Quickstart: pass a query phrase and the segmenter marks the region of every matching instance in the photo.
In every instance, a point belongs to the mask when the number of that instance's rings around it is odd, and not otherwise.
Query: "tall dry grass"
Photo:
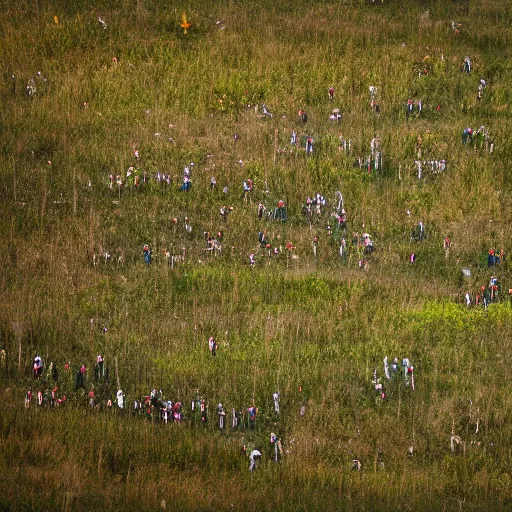
[[[13,510],[141,509],[224,510],[336,510],[441,509],[446,510],[504,508],[510,505],[510,388],[508,384],[510,305],[505,301],[486,310],[466,308],[457,303],[468,288],[473,292],[490,279],[484,259],[489,247],[508,250],[510,129],[509,7],[489,0],[478,6],[428,2],[420,6],[371,5],[363,2],[327,3],[211,2],[185,7],[193,26],[187,37],[179,30],[182,6],[165,7],[155,2],[96,3],[7,2],[0,21],[4,41],[0,53],[3,66],[0,157],[2,210],[0,232],[5,245],[0,308],[1,345],[7,352],[0,371],[2,398],[0,466],[1,507]],[[91,369],[97,353],[103,354],[112,373],[111,385],[102,390],[102,401],[115,391],[114,360],[128,402],[156,387],[186,404],[199,391],[210,403],[243,409],[255,402],[260,410],[256,431],[218,433],[213,420],[202,430],[186,424],[167,426],[85,407],[86,399],[73,391],[72,375],[62,372],[59,387],[71,398],[67,407],[55,410],[21,408],[26,389],[40,387],[29,376],[33,356]],[[365,271],[358,270],[355,250],[343,261],[326,233],[327,216],[309,223],[299,212],[308,194],[322,192],[331,202],[337,189],[343,191],[351,231],[370,231],[378,248]],[[417,389],[389,386],[387,401],[377,401],[370,379],[384,356],[409,357],[416,368]],[[141,151],[140,170],[171,173],[173,187],[146,186],[136,193],[109,191],[108,174],[121,174],[134,163],[133,146]],[[493,155],[461,146],[461,129],[485,125],[496,142]],[[418,135],[425,157],[448,160],[446,174],[418,182],[414,167]],[[385,169],[372,177],[353,167],[354,158],[367,156],[373,135],[381,137]],[[275,246],[293,241],[297,258],[268,259],[258,247],[257,233],[264,228]],[[284,224],[259,221],[255,212],[260,200],[271,206],[285,199],[290,219]],[[316,150],[309,160],[301,150],[287,152],[292,129],[315,136]],[[223,255],[205,259],[202,232],[224,230]],[[249,476],[247,460],[238,452],[244,443],[253,443],[265,452],[261,470]],[[269,432],[281,435],[286,453],[279,465],[270,464]],[[162,262],[163,248],[179,252],[185,245],[188,261],[172,270]],[[191,193],[178,192],[176,183],[188,162],[195,161]],[[404,104],[409,97],[425,101],[422,117],[406,121]],[[92,265],[93,254],[124,251],[124,263]],[[249,176],[256,182],[252,205],[241,202],[241,184]],[[409,242],[410,231],[422,219],[429,237],[419,245]],[[39,70],[47,79],[29,99],[24,87]],[[245,105],[265,102],[275,116],[264,120]],[[276,422],[270,397],[278,387],[282,394],[282,416]],[[378,86],[379,118],[369,109],[369,85]],[[463,439],[465,451],[457,455],[449,452],[452,431]],[[154,264],[146,269],[140,251],[145,242],[154,249]],[[458,71],[465,55],[471,55],[475,69],[469,78]],[[221,342],[216,360],[208,354],[207,339],[213,333]],[[433,62],[431,75],[418,78],[416,71],[428,54]],[[352,141],[352,155],[337,151],[339,133]],[[510,276],[506,263],[493,270],[507,289]],[[334,106],[343,110],[342,124],[330,124],[327,117]],[[489,80],[483,101],[475,100],[479,78]],[[447,259],[441,241],[449,232],[454,243]],[[308,111],[309,123],[301,127],[296,115],[299,107]],[[218,215],[223,204],[235,207],[227,222]],[[185,215],[191,218],[194,234],[188,237],[182,226]],[[458,37],[449,29],[452,18],[463,23]],[[259,265],[248,269],[248,255],[255,250]],[[313,258],[312,237],[319,236],[318,259]],[[363,473],[352,471],[352,459],[362,460]],[[334,104],[326,100],[329,85],[336,88]],[[217,177],[218,191],[209,191],[210,176]],[[414,267],[406,262],[411,251],[418,253]],[[472,269],[471,279],[461,278],[465,265]],[[304,400],[307,416],[297,414]]]

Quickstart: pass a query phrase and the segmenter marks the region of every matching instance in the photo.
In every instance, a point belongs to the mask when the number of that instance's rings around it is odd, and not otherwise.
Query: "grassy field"
[[[396,2],[212,1],[161,4],[152,0],[83,2],[6,0],[1,3],[0,234],[6,252],[0,279],[0,510],[125,510],[468,511],[512,509],[512,387],[510,383],[512,308],[508,291],[512,284],[507,255],[510,248],[512,132],[511,87],[512,6],[501,0]],[[183,422],[164,424],[154,414],[132,413],[133,403],[154,389],[183,404]],[[414,387],[402,376],[385,378],[383,357],[414,365]],[[494,275],[499,281],[498,298],[487,309],[473,301]],[[494,151],[474,143],[462,144],[463,129],[487,129]],[[372,139],[379,139],[383,167],[375,172],[354,163],[370,156]],[[321,215],[303,216],[305,198],[319,193],[328,200]],[[287,222],[258,217],[258,204],[272,211],[281,199],[287,207]],[[347,216],[347,231],[338,231],[333,213],[339,189]],[[205,233],[222,231],[221,251],[206,251]],[[416,161],[446,161],[446,171],[434,174],[424,163],[420,180]],[[103,355],[110,379],[94,381],[96,355]],[[257,471],[251,472],[243,446],[263,452]],[[49,396],[54,387],[61,404],[37,406],[37,391]],[[363,232],[370,233],[376,250],[368,255],[357,245]],[[206,425],[190,403],[202,396],[209,410]],[[422,113],[406,116],[407,99],[423,101]],[[39,380],[32,376],[34,356],[42,357],[46,369]],[[488,250],[506,253],[498,266],[488,268]],[[427,239],[412,242],[409,235],[421,220]],[[279,436],[283,451],[275,464],[270,434]],[[219,431],[216,407],[221,402],[227,413],[225,430]],[[191,167],[191,189],[180,190],[185,166]],[[75,389],[76,371],[86,366],[84,389]],[[372,108],[369,86],[376,86],[380,115]],[[231,429],[231,410],[242,411],[240,427]],[[245,203],[242,184],[250,178],[255,186]],[[216,358],[207,350],[210,335],[219,341]],[[247,408],[258,407],[254,428],[249,428]],[[143,244],[152,248],[152,265],[144,265]],[[115,398],[120,387],[125,395],[125,411],[120,411]],[[309,157],[301,146],[310,135],[315,148]],[[280,414],[275,414],[272,394],[280,391]],[[333,108],[340,108],[342,122],[328,120]],[[257,233],[265,232],[271,248],[261,247]],[[466,55],[472,60],[471,74],[461,72]],[[375,387],[374,368],[384,388],[385,399]],[[60,372],[56,382],[48,373],[50,361]],[[191,25],[186,35],[181,27],[183,10]],[[347,254],[339,256],[340,237],[345,236]],[[340,136],[350,142],[350,151],[340,150]],[[27,390],[35,394],[30,406],[24,407]],[[453,241],[449,252],[442,247],[446,235]],[[300,109],[307,111],[307,125],[297,116]],[[301,143],[290,145],[292,130]],[[487,82],[478,100],[480,79]],[[273,117],[261,115],[264,103]],[[464,305],[468,291],[474,304]],[[88,404],[93,389],[96,407]],[[136,173],[140,186],[130,186]]]

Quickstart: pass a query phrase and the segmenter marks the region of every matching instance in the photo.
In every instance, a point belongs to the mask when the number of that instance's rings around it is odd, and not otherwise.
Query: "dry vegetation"
[[[87,2],[5,0],[0,18],[1,44],[0,236],[4,243],[4,261],[0,278],[0,347],[7,351],[0,368],[0,509],[9,510],[417,510],[508,510],[512,505],[511,309],[506,292],[512,282],[506,261],[494,270],[501,283],[503,300],[487,309],[464,307],[462,297],[490,281],[485,256],[490,247],[510,251],[511,67],[512,8],[502,1],[416,3],[221,1],[166,5],[151,0]],[[63,371],[64,363],[89,366],[88,392],[97,353],[103,354],[111,372],[111,384],[97,391],[103,403],[115,394],[114,364],[128,403],[155,387],[186,405],[184,425],[169,425],[87,407],[87,395],[73,390],[73,375]],[[327,215],[310,223],[300,214],[306,195],[321,192],[332,202],[336,189],[343,192],[350,231],[371,232],[377,247],[365,270],[358,269],[355,249],[343,261],[326,233]],[[37,353],[61,369],[58,386],[69,402],[58,409],[23,407],[24,392],[51,385],[33,381],[30,364]],[[416,389],[389,385],[387,400],[377,399],[370,379],[384,356],[410,358],[416,369]],[[254,401],[259,409],[256,430],[218,433],[213,412],[217,402],[244,409]],[[108,189],[108,175],[122,174],[134,163],[149,174],[170,173],[175,179],[170,188],[149,183],[136,193]],[[426,158],[447,159],[446,173],[418,181],[413,164],[419,135]],[[353,167],[354,158],[367,155],[374,133],[382,139],[384,170],[371,175]],[[485,126],[496,142],[493,154],[461,145],[463,128]],[[264,228],[275,246],[293,241],[297,260],[285,255],[269,260],[258,246],[257,232]],[[212,421],[204,428],[191,425],[188,404],[197,391],[209,401]],[[264,222],[255,215],[259,200],[271,207],[283,198],[290,214],[287,223]],[[301,134],[308,129],[317,145],[312,158],[300,150],[288,152],[291,129]],[[218,258],[204,258],[203,231],[224,231],[223,252]],[[250,442],[265,453],[259,470],[251,475],[240,447]],[[279,434],[286,453],[279,464],[270,463],[269,434]],[[195,162],[190,193],[179,192],[176,180],[188,162]],[[405,119],[407,98],[423,99],[425,109],[419,119]],[[172,269],[164,262],[163,249],[179,252],[185,245],[188,258]],[[418,220],[425,222],[428,239],[413,245],[408,237]],[[369,107],[369,85],[377,85],[381,115],[377,117]],[[242,181],[254,179],[253,203],[240,200]],[[39,70],[46,79],[31,98],[25,88]],[[266,103],[274,118],[262,118],[246,105]],[[210,357],[206,340],[213,334],[221,341],[217,358]],[[353,142],[350,156],[337,150],[339,133]],[[114,261],[93,266],[93,255],[110,250]],[[153,265],[145,267],[141,249],[145,242],[153,248]],[[272,392],[281,390],[281,417],[273,416]],[[465,55],[472,57],[474,69],[470,77],[459,72]],[[183,8],[193,26],[185,36],[179,27]],[[333,106],[344,112],[340,125],[327,121]],[[417,70],[429,54],[432,72],[418,78]],[[454,244],[448,259],[443,252],[443,237],[450,233]],[[451,433],[459,435],[464,449],[450,452]],[[483,100],[475,99],[480,77],[488,81]],[[226,222],[218,213],[223,203],[235,208]],[[306,108],[310,122],[302,128],[295,113]],[[319,257],[314,259],[310,241],[319,236]],[[182,228],[186,215],[193,221],[192,236]],[[352,459],[362,460],[362,472],[352,471]],[[449,26],[453,19],[463,24],[458,35]],[[257,267],[248,267],[249,253],[256,252]],[[335,101],[326,99],[329,86],[335,86]],[[410,252],[417,252],[416,265],[407,264]],[[299,417],[300,401],[306,401],[306,416]],[[217,190],[208,188],[212,174],[217,177]],[[463,266],[472,270],[470,279],[462,277]]]

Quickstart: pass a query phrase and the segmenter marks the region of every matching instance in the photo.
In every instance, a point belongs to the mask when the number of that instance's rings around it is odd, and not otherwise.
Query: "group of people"
[[[396,356],[390,364],[388,358],[386,355],[383,360],[383,370],[384,378],[379,375],[377,368],[374,368],[372,382],[378,399],[381,400],[388,398],[389,390],[393,386],[402,383],[406,387],[410,387],[414,392],[415,388],[414,367],[410,362],[409,357],[402,357],[401,363]]]
[[[368,268],[368,256],[376,249],[372,237],[367,233],[359,234],[354,231],[351,246],[347,242],[347,216],[344,208],[342,194],[338,191],[326,228],[327,240],[329,245],[335,245],[338,249],[341,257],[344,261],[352,250],[357,254],[357,264],[359,268]],[[285,253],[290,259],[298,259],[297,255],[291,255],[296,246],[289,240],[284,247],[281,240],[277,243],[268,239],[267,229],[261,229],[258,234],[258,240],[259,248],[249,254],[249,266],[255,266],[258,262],[258,253],[263,252],[265,259],[278,257]],[[325,197],[320,192],[307,197],[301,212],[310,219],[314,216],[318,218],[323,216],[327,209],[328,203]],[[262,220],[287,220],[288,216],[287,208],[283,200],[279,200],[276,207],[268,210],[261,201],[258,206],[257,213],[258,218]],[[208,231],[204,231],[205,250],[220,255],[223,232],[220,228],[215,236]],[[446,168],[446,160],[433,160],[424,162],[416,161],[420,178],[425,164],[432,173],[443,172]],[[489,298],[482,289],[470,303],[482,304],[486,305],[496,301],[496,292],[491,289]],[[423,241],[426,237],[426,232],[422,221],[419,221],[411,233],[410,241]],[[312,253],[315,259],[319,258],[322,237],[317,233],[311,240]],[[503,256],[503,252],[497,255],[492,249],[488,257],[488,266],[498,265]],[[144,261],[148,266],[152,261],[152,251],[146,243],[143,248]],[[444,250],[447,258],[450,252],[451,246],[451,238],[447,235],[443,241]],[[220,207],[220,214],[224,222],[233,208],[224,206]],[[252,193],[254,186],[252,180],[248,179],[243,185],[246,192]],[[372,151],[376,153],[379,146],[379,140],[376,135],[372,141]],[[193,230],[187,216],[184,223],[185,231],[190,234]],[[165,249],[164,253],[170,262],[175,263],[175,256]],[[409,256],[409,263],[415,263],[417,253],[413,251]],[[173,224],[178,224],[178,219],[173,219]]]
[[[494,143],[489,135],[488,131],[484,126],[480,126],[476,131],[476,132],[470,127],[465,128],[462,133],[462,144],[465,145],[470,146],[476,149],[484,150],[490,153],[494,152]]]
[[[158,171],[153,174],[149,174],[139,168],[138,162],[140,158],[140,152],[134,149],[134,158],[136,162],[134,165],[130,165],[124,174],[110,174],[108,177],[108,186],[110,190],[115,190],[120,194],[125,191],[129,192],[138,190],[145,186],[152,184],[162,187],[170,187],[175,182],[179,189],[183,191],[190,191],[192,184],[192,171],[194,167],[194,162],[187,164],[184,168],[182,176],[174,176],[170,173],[162,172]]]
[[[339,249],[340,256],[345,259],[349,251],[349,247],[346,240],[347,228],[347,215],[343,205],[343,199],[341,193],[337,192],[326,226],[326,232],[329,245],[335,244]],[[281,242],[274,244],[268,237],[266,229],[262,229],[258,234],[259,249],[264,249],[267,257],[276,257],[286,252],[289,256],[296,246],[291,241],[287,241],[284,247]],[[371,254],[375,249],[373,240],[367,232],[360,235],[354,231],[352,244],[358,255],[358,264],[360,268],[366,267],[365,255]],[[303,214],[311,220],[313,213],[317,217],[322,217],[327,211],[328,202],[323,194],[317,193],[312,196],[308,196],[303,207]],[[287,220],[287,209],[283,200],[279,200],[275,208],[269,212],[262,202],[258,206],[258,218],[283,221]],[[204,251],[220,253],[222,249],[223,232],[220,228],[214,236],[208,231],[203,232],[205,243]],[[164,250],[164,260],[173,265],[179,260],[184,259],[184,247],[181,254],[176,255],[170,251]],[[144,263],[149,266],[153,260],[153,252],[148,243],[144,244],[142,250]],[[318,256],[319,235],[313,238],[312,243],[314,258]],[[187,216],[184,222],[184,229],[188,234],[192,234],[192,227]],[[226,217],[234,208],[222,206],[220,210],[221,216]],[[256,265],[256,255],[253,251],[248,258],[251,266]],[[175,227],[178,223],[178,219],[174,218],[172,222]]]
[[[302,212],[306,217],[310,218],[313,216],[313,212],[317,216],[321,216],[325,212],[325,208],[327,204],[326,197],[319,193],[317,193],[310,196],[308,196],[302,208]]]
[[[440,160],[416,160],[414,163],[416,169],[418,181],[426,176],[431,176],[435,175],[440,174],[446,171],[447,167],[447,163],[445,159]]]
[[[482,285],[475,294],[470,294],[469,290],[465,294],[464,299],[466,306],[482,306],[486,309],[490,305],[499,301],[501,293],[501,287],[498,278],[492,274],[489,281],[486,285]],[[509,296],[512,296],[512,289],[509,289]]]
[[[35,96],[37,92],[45,88],[48,81],[46,77],[39,71],[29,78],[26,87],[26,92],[29,97]],[[13,84],[14,87],[15,78],[12,74]]]
[[[117,183],[121,187],[133,187],[153,180],[159,183],[172,183],[171,175],[159,172],[152,178],[139,170],[138,166],[141,156],[138,150],[134,147],[133,155],[135,164],[129,168],[125,179],[110,175],[110,187]],[[345,209],[341,207],[334,210],[326,227],[329,242],[338,245],[340,256],[345,257],[350,249],[346,239],[347,217]],[[258,253],[262,250],[267,257],[275,257],[285,253],[289,254],[296,248],[291,241],[287,241],[285,251],[280,243],[276,245],[268,239],[266,230],[261,229],[258,236],[259,247],[249,253],[249,265],[256,266]],[[368,157],[356,159],[353,167],[364,169],[370,174],[382,170],[383,162],[380,137],[375,133],[370,143]],[[299,140],[297,127],[291,130],[291,147],[302,146],[308,156],[313,153],[314,141],[312,136],[305,128],[310,125],[308,113],[302,108],[297,111],[297,124],[302,126],[303,133]],[[493,152],[494,145],[486,128],[482,125],[475,133],[472,128],[465,128],[462,135],[462,143]],[[436,175],[446,171],[448,162],[444,159],[423,159],[419,153],[414,163],[419,180],[428,175]],[[258,204],[258,217],[262,220],[273,220],[286,221],[288,217],[288,209],[283,198],[276,205],[268,208],[263,201]],[[321,193],[308,196],[302,208],[303,214],[309,219],[322,217],[327,208],[326,199]],[[352,241],[352,247],[356,248],[359,268],[366,268],[367,264],[366,256],[372,253],[375,248],[373,241],[369,234],[365,233],[357,242]],[[206,246],[204,250],[217,254],[221,252],[222,228],[217,231],[217,236],[212,236],[210,231],[204,231]],[[406,117],[421,115],[423,109],[423,100],[409,97],[406,102]],[[254,181],[248,176],[242,183],[242,198],[245,203],[252,203],[252,196],[256,194]],[[194,163],[190,162],[183,170],[181,190],[188,191],[191,187]],[[377,102],[379,89],[372,84],[368,88],[371,108],[380,114]],[[420,221],[411,235],[411,240],[423,240],[426,234]],[[311,240],[314,257],[318,257],[322,239],[321,234],[316,234]],[[463,60],[462,71],[469,76],[472,71],[472,61],[467,55]],[[352,150],[350,141],[339,135],[340,149],[348,153]],[[343,121],[340,108],[332,108],[329,119],[338,122]],[[220,210],[223,223],[227,223],[227,218],[233,207],[222,206]],[[145,263],[149,265],[152,260],[151,249],[145,244],[143,251]],[[267,105],[263,103],[261,107],[264,118],[273,119],[273,115]],[[327,100],[332,104],[335,97],[335,88],[331,85],[327,90]],[[488,83],[482,78],[478,86],[478,94],[480,100]],[[218,183],[213,175],[209,187],[214,190]],[[192,227],[186,219],[185,226],[187,233],[192,234]],[[415,263],[416,253],[412,252],[409,258],[410,263]],[[423,61],[430,67],[432,59],[428,55]],[[265,194],[268,194],[268,185],[265,184]],[[236,133],[234,139],[236,144],[239,138]],[[224,193],[229,190],[225,186]],[[449,248],[444,251],[449,253]]]
[[[33,358],[33,376],[36,383],[36,390],[26,390],[24,402],[27,409],[35,406],[40,407],[59,408],[69,403],[86,406],[92,409],[115,410],[124,415],[143,418],[165,424],[172,423],[185,423],[191,425],[206,425],[212,423],[221,432],[229,428],[233,431],[252,431],[256,429],[260,409],[253,403],[245,408],[239,409],[233,407],[227,408],[221,402],[211,407],[206,399],[198,394],[192,399],[187,407],[178,399],[166,398],[162,390],[152,389],[148,394],[138,398],[128,400],[122,388],[116,388],[110,383],[109,370],[102,355],[97,356],[94,368],[94,377],[92,383],[87,380],[88,368],[83,364],[73,370],[69,364],[63,365],[64,378],[59,372],[55,363],[51,362],[46,370],[40,355]],[[283,455],[281,440],[272,431],[269,444],[275,461]],[[273,411],[269,413],[273,422],[279,421],[281,394],[278,390],[272,394]],[[253,453],[254,447],[247,451],[244,444],[243,452],[250,458],[250,471],[256,469],[256,453]],[[213,336],[208,339],[210,353],[215,356],[217,343]],[[305,415],[305,403],[300,386],[300,416]],[[69,384],[70,377],[75,373],[75,383],[73,389]],[[268,418],[262,421],[262,428],[266,428]]]
[[[288,218],[287,208],[285,204],[284,200],[280,199],[277,204],[274,208],[268,208],[262,201],[258,205],[257,215],[259,219],[262,219],[274,221],[280,221],[285,222]]]
[[[314,139],[312,135],[308,133],[304,133],[298,138],[296,130],[291,130],[290,144],[293,150],[299,147],[305,150],[307,156],[311,156],[313,152]],[[306,123],[307,121],[307,116],[305,113],[302,115],[306,116]],[[338,119],[341,120],[341,117]]]
[[[415,116],[415,117],[419,116],[422,112],[423,107],[423,103],[421,99],[415,100],[411,98],[410,97],[407,101],[406,106],[406,118],[408,119]]]
[[[27,390],[25,398],[25,407],[31,407],[33,396],[37,397],[37,405],[51,407],[63,404],[73,395],[78,393],[82,396],[86,391],[89,406],[97,408],[111,408],[115,406],[122,411],[131,411],[135,415],[145,415],[150,418],[160,420],[166,423],[171,420],[182,422],[184,408],[180,400],[165,399],[162,390],[153,389],[149,394],[139,399],[134,399],[132,403],[133,407],[128,408],[125,392],[120,388],[115,389],[111,382],[109,369],[102,355],[97,356],[92,381],[88,377],[88,368],[83,364],[73,369],[69,363],[63,366],[64,378],[53,361],[49,363],[48,370],[44,366],[41,356],[37,355],[33,360],[33,375],[37,391]],[[243,427],[242,417],[247,419],[247,427],[252,430],[255,426],[258,408],[252,405],[244,412],[232,409],[233,416],[231,424],[233,428]],[[196,411],[200,413],[201,423],[206,423],[209,418],[209,403],[203,398],[198,396],[190,402],[190,418]],[[212,335],[208,341],[209,348],[211,355],[215,357],[218,344]],[[275,392],[272,397],[275,413],[279,414],[280,392]],[[226,416],[224,409],[220,403],[216,408],[217,416]],[[68,395],[58,396],[59,384]],[[225,424],[222,420],[218,428],[224,428]],[[74,374],[74,385],[70,383]]]

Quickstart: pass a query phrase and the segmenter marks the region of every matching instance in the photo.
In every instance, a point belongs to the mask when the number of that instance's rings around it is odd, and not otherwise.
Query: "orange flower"
[[[184,29],[184,34],[187,34],[187,30],[191,27],[191,23],[188,22],[186,13],[185,10],[182,14],[182,22],[180,26]]]

